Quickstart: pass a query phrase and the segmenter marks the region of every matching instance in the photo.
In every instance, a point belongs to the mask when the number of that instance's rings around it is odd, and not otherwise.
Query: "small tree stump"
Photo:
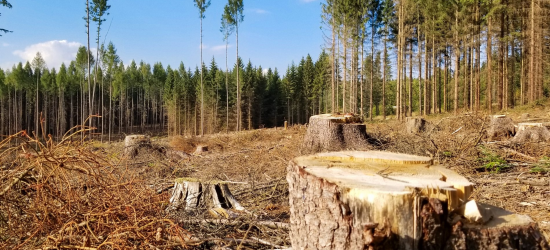
[[[458,211],[473,191],[473,185],[460,175],[439,165],[433,165],[431,158],[386,152],[366,151],[341,151],[299,157],[290,162],[287,171],[287,180],[289,184],[289,195],[291,231],[290,235],[293,249],[454,249],[455,244],[464,243],[464,247],[455,249],[485,249],[484,246],[509,246],[513,249],[519,248],[518,241],[527,246],[536,246],[546,244],[535,224],[527,217],[496,211],[492,212],[494,219],[483,225],[476,225],[464,222],[460,218],[452,224],[448,223],[452,211]]]
[[[126,155],[133,158],[133,157],[137,156],[139,148],[152,148],[150,136],[146,135],[129,135],[125,137],[125,142],[124,155]]]
[[[196,148],[195,152],[193,153],[196,154],[200,154],[204,153],[208,151],[208,146],[204,145],[198,145]]]
[[[354,149],[359,150],[368,148],[366,125],[361,123],[362,121],[360,117],[349,114],[345,115],[333,114],[323,114],[310,117],[309,124],[303,143],[303,151],[310,152],[333,151],[347,149]]]
[[[511,141],[515,143],[540,142],[550,142],[550,131],[541,123],[518,123],[518,132]]]
[[[487,130],[487,134],[490,140],[502,139],[506,139],[510,137],[515,135],[515,126],[511,118],[510,118],[505,115],[492,115],[494,116],[489,116],[490,122],[489,126]]]
[[[189,178],[176,179],[170,200],[171,208],[177,210],[182,207],[186,210],[194,210],[198,208],[210,208],[233,209],[241,211],[245,210],[243,206],[235,199],[228,186],[228,183],[220,182],[202,183],[200,180]]]
[[[427,122],[424,118],[416,117],[406,117],[406,123],[405,121],[406,129],[407,133],[412,134],[421,133],[419,132],[424,132],[426,128]]]

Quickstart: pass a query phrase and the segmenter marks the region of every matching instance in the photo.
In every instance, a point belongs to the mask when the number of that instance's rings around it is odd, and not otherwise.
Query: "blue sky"
[[[150,63],[160,62],[165,66],[178,67],[180,62],[194,69],[200,62],[200,22],[198,11],[193,0],[169,0],[153,1],[131,0],[110,0],[110,14],[102,27],[101,40],[112,41],[117,49],[119,55],[126,65],[132,60]],[[260,65],[264,68],[278,68],[281,75],[285,73],[287,66],[293,61],[297,64],[302,57],[309,53],[316,61],[324,42],[321,27],[321,0],[244,0],[244,21],[239,28],[239,56],[246,62],[251,61],[254,66]],[[51,0],[47,1],[25,0],[11,0],[12,9],[0,7],[0,27],[14,31],[0,36],[0,68],[7,69],[18,62],[31,61],[37,51],[41,52],[49,68],[58,68],[62,61],[66,63],[73,59],[79,46],[86,44],[85,22],[82,18],[85,14],[85,0]],[[225,44],[220,30],[220,20],[226,0],[212,0],[211,5],[205,12],[206,17],[203,21],[203,60],[208,65],[214,56],[220,68],[225,68]],[[236,54],[235,34],[229,38],[228,58],[230,66],[234,63]],[[91,25],[91,47],[95,48],[96,25]]]

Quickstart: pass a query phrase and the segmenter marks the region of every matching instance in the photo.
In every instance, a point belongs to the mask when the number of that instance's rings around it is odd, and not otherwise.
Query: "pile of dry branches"
[[[159,194],[144,185],[142,180],[114,166],[107,157],[93,152],[83,141],[80,135],[91,130],[87,128],[75,128],[67,133],[60,142],[54,142],[51,137],[39,138],[28,135],[24,130],[1,141],[0,167],[0,249],[112,249],[172,246],[185,246],[192,237],[190,233],[170,220],[162,217],[167,195]]]

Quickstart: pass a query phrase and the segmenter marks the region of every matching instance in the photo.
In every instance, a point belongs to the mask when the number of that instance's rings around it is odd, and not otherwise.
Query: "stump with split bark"
[[[540,142],[550,142],[550,132],[546,126],[543,126],[543,123],[518,123],[518,131],[514,137],[511,141],[515,143]]]
[[[407,133],[414,134],[418,133],[423,132],[425,131],[427,126],[427,122],[424,118],[418,117],[406,117],[405,126],[406,124],[406,129]]]
[[[547,245],[538,228],[529,217],[513,214],[494,207],[479,206],[484,211],[490,209],[493,219],[483,225],[473,224],[460,215],[463,204],[468,198],[473,189],[473,185],[460,175],[439,165],[433,165],[431,158],[385,152],[367,151],[340,151],[299,157],[290,162],[287,170],[287,180],[289,184],[289,200],[291,216],[291,240],[293,249],[487,249],[493,247],[501,249],[519,249],[525,247],[529,249],[541,249]]]
[[[360,150],[368,148],[366,125],[362,123],[361,118],[352,114],[341,115],[339,114],[323,114],[310,117],[308,128],[304,140],[302,149],[306,152],[313,153],[313,152],[332,151],[348,149]]]
[[[489,117],[490,121],[489,126],[487,130],[487,134],[490,140],[505,139],[509,138],[515,135],[516,130],[515,129],[515,125],[511,118],[510,118],[505,115],[494,115]]]
[[[223,209],[233,209],[241,211],[245,210],[243,206],[235,199],[229,188],[228,183],[219,181],[217,182],[201,182],[200,180],[189,178],[176,179],[170,200],[171,205],[170,209],[176,210],[183,209],[188,211],[200,208],[209,209],[215,209],[210,213],[225,213]]]

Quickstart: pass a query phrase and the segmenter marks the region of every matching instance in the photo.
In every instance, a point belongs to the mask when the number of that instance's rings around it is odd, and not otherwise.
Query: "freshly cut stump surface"
[[[291,230],[290,236],[293,249],[487,249],[483,246],[500,246],[504,249],[520,249],[518,243],[537,249],[546,244],[537,227],[529,217],[512,214],[501,209],[493,213],[493,219],[484,225],[474,225],[461,218],[451,223],[452,215],[458,212],[473,190],[473,184],[458,174],[439,165],[433,165],[431,158],[396,153],[372,151],[340,151],[299,157],[290,162],[287,170],[287,180],[289,184],[289,195]],[[465,246],[455,248],[456,244]]]
[[[332,114],[323,114],[310,117],[308,128],[303,143],[303,150],[306,152],[313,153],[327,151],[350,150],[364,150],[368,148],[366,125],[362,123],[361,118],[350,114],[346,115]]]

